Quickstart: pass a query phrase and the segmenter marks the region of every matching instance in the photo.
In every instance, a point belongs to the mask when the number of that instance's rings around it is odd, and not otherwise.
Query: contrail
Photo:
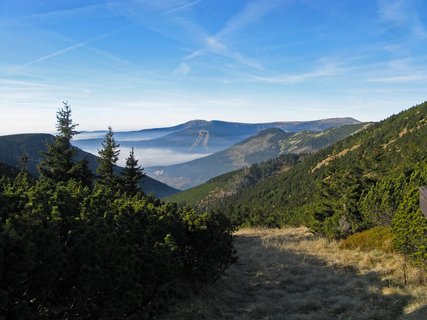
[[[166,15],[173,12],[183,9],[187,7],[192,6],[200,2],[202,0],[197,0],[192,2],[191,2],[175,8],[169,10],[161,14],[162,15]]]
[[[83,46],[91,42],[101,39],[118,32],[122,30],[126,29],[134,25],[135,24],[130,24],[132,25],[125,26],[103,34],[93,38],[80,42],[68,47],[47,55],[36,59],[29,62],[18,67],[17,70],[22,69],[32,65],[49,59],[55,56],[57,56],[63,54],[67,52]]]

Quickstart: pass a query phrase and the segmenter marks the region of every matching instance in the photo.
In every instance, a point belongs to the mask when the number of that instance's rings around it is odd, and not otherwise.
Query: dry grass
[[[358,144],[356,145],[355,145],[350,148],[345,149],[334,155],[331,155],[326,158],[317,164],[312,170],[312,172],[314,172],[323,166],[328,166],[330,162],[334,161],[335,159],[340,158],[347,154],[347,153],[357,149],[361,146]]]
[[[243,229],[236,233],[236,246],[239,256],[239,261],[229,269],[221,280],[183,302],[179,302],[163,319],[288,319],[292,320],[339,319],[427,319],[427,295],[426,274],[407,265],[401,256],[377,251],[363,252],[356,250],[343,250],[338,248],[338,243],[315,237],[305,228],[288,228],[290,229],[265,230]]]

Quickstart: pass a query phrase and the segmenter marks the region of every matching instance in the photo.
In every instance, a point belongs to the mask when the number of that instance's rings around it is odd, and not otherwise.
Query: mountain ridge
[[[286,132],[297,132],[305,130],[316,131],[320,131],[334,127],[351,124],[357,124],[361,122],[349,116],[344,118],[328,118],[319,120],[301,121],[283,121],[260,123],[249,123],[231,122],[216,120],[192,120],[175,126],[159,128],[144,129],[136,131],[119,131],[115,132],[115,138],[123,147],[148,148],[168,148],[189,154],[196,153],[208,154],[223,150],[235,144],[268,128],[279,128]],[[99,148],[103,137],[103,131],[92,132],[84,131],[74,140],[74,144],[84,150],[89,149]],[[192,147],[202,131],[207,131],[208,136],[208,142],[198,148]]]
[[[295,125],[299,124],[312,123],[322,122],[327,123],[335,123],[356,124],[362,122],[352,117],[334,117],[332,118],[325,118],[313,120],[305,120],[283,121],[259,122],[244,122],[230,121],[218,120],[216,119],[212,120],[196,119],[187,121],[183,123],[177,125],[161,127],[140,129],[140,130],[115,131],[115,135],[125,132],[131,133],[138,132],[150,131],[159,130],[178,130],[184,128],[190,128],[219,123],[225,124],[236,125],[246,125],[250,126],[257,125],[285,125],[290,124]],[[103,130],[85,130],[81,131],[81,134],[90,133],[98,133],[104,135],[108,130]],[[77,135],[76,140],[82,140]]]
[[[305,150],[293,150],[294,153],[311,152],[328,145],[361,129],[366,124],[360,123],[359,124],[343,126],[322,131],[322,136],[318,138],[318,132],[309,132],[305,131],[298,133],[294,133],[286,132],[278,128],[269,128],[262,131],[257,134],[237,143],[230,147],[202,158],[197,159],[179,164],[168,166],[158,166],[146,168],[147,173],[168,184],[176,187],[180,189],[188,189],[205,182],[214,177],[253,164],[274,158],[283,153],[291,153],[290,146],[300,145],[301,147],[305,146]],[[300,137],[300,142],[286,143],[296,135]]]

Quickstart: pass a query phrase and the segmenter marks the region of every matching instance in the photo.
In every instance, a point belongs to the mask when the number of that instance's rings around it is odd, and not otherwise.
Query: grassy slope
[[[367,127],[373,123],[359,123],[361,124],[345,125],[337,128],[333,128],[320,132],[304,131],[297,133],[288,139],[282,141],[281,146],[281,151],[285,153],[305,153],[314,152],[318,150],[328,146],[353,134]]]
[[[398,255],[372,251],[367,253],[356,250],[341,250],[338,243],[315,237],[304,228],[290,228],[286,229],[264,230],[247,229],[239,231],[236,235],[236,246],[240,260],[228,270],[223,278],[212,286],[176,306],[163,319],[285,319],[293,320],[298,319],[308,320],[321,319],[427,319],[427,285],[421,281],[427,276],[418,270],[405,265],[404,259]],[[406,286],[403,282],[405,269],[408,281]]]

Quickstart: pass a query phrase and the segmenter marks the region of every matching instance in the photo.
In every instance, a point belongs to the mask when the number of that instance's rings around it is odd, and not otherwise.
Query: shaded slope
[[[36,167],[42,159],[42,152],[47,151],[47,144],[51,142],[54,138],[54,135],[44,134],[18,134],[14,135],[0,136],[0,161],[12,167],[16,168],[20,168],[21,156],[25,153],[28,157],[27,167],[30,174],[36,177],[40,175]],[[153,193],[160,198],[178,192],[178,190],[149,177],[145,177],[141,182],[141,186],[146,193]],[[98,157],[92,154],[77,148],[76,160],[88,158],[90,170],[95,173],[98,163]],[[117,167],[116,172],[122,171],[120,167]]]
[[[11,178],[15,178],[19,173],[21,171],[16,168],[8,165],[4,163],[0,162],[0,177],[3,176],[5,176]]]

